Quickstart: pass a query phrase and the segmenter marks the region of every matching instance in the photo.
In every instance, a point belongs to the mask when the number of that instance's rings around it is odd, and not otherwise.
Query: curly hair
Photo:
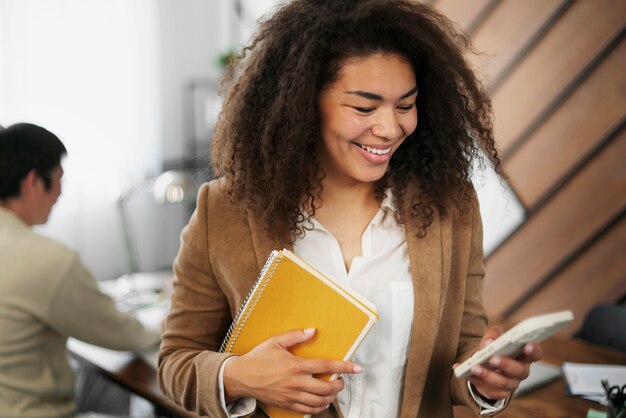
[[[471,49],[469,41],[448,19],[425,4],[409,0],[294,0],[281,7],[270,17],[262,22],[254,38],[230,64],[223,80],[228,92],[215,131],[212,161],[217,173],[226,178],[227,190],[234,203],[258,216],[268,233],[275,238],[289,236],[292,241],[303,234],[318,204],[324,175],[316,155],[316,145],[321,138],[318,99],[321,90],[337,79],[346,60],[382,53],[399,54],[412,64],[420,92],[416,103],[419,116],[418,128],[407,138],[391,159],[387,172],[377,186],[376,197],[382,198],[385,189],[390,187],[399,211],[395,216],[400,224],[409,216],[420,223],[420,236],[424,236],[436,212],[445,217],[451,206],[459,208],[474,198],[469,179],[474,158],[483,165],[483,151],[499,173],[500,166],[492,131],[492,110],[489,96],[464,58],[464,52]],[[413,181],[420,185],[407,214],[402,210],[408,187]],[[303,207],[310,208],[306,213],[301,212]]]

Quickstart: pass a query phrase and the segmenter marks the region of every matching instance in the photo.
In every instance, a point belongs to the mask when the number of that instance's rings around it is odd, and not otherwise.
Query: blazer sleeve
[[[482,225],[478,201],[475,193],[471,209],[471,221],[469,245],[469,252],[465,290],[465,295],[461,326],[455,361],[460,363],[471,356],[479,347],[480,341],[487,327],[487,316],[484,308],[482,295],[485,270],[483,262],[483,240]],[[452,373],[451,382],[451,392],[454,404],[462,404],[474,410],[478,416],[480,408],[469,392],[466,379],[458,379]]]
[[[217,352],[231,322],[231,316],[227,299],[215,277],[209,255],[208,206],[210,187],[206,185],[200,189],[196,209],[181,236],[181,247],[174,263],[174,278],[170,312],[166,318],[159,357],[158,377],[161,390],[170,398],[185,408],[210,417],[226,417],[220,406],[218,383],[218,376],[221,365],[230,355]]]

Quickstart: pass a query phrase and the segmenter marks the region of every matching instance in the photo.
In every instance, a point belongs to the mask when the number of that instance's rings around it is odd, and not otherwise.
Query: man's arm
[[[133,316],[119,311],[112,298],[100,291],[94,278],[76,256],[60,284],[50,304],[49,310],[50,325],[61,334],[73,337],[88,343],[110,349],[127,351],[144,349],[152,346],[156,346],[160,340],[160,333],[145,326]]]

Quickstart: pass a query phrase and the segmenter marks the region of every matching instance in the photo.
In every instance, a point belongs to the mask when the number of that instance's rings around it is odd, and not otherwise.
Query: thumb
[[[481,340],[480,346],[481,350],[483,348],[492,342],[496,339],[501,335],[503,334],[503,329],[501,326],[497,325],[491,327],[487,329]]]
[[[299,329],[290,331],[273,337],[276,343],[286,350],[296,345],[306,341],[312,338],[315,334],[315,328],[308,328],[304,329]]]

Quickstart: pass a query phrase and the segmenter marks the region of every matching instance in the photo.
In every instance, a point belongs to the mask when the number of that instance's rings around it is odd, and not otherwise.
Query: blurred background
[[[98,279],[110,279],[129,272],[128,252],[121,215],[125,213],[139,271],[169,269],[178,249],[180,233],[193,209],[193,203],[158,204],[150,191],[154,178],[165,171],[176,170],[190,176],[196,187],[213,176],[208,163],[213,125],[222,100],[216,91],[226,57],[249,39],[258,19],[280,2],[275,0],[0,0],[0,125],[24,121],[42,125],[59,136],[68,149],[62,195],[47,225],[37,229],[77,250]],[[572,309],[578,320],[568,330],[576,330],[588,308],[599,302],[623,302],[626,295],[626,70],[626,2],[621,0],[429,0],[431,4],[452,19],[471,39],[479,55],[468,57],[492,93],[495,116],[495,132],[507,180],[498,179],[489,167],[474,174],[484,223],[487,274],[484,300],[491,318],[519,320],[532,315],[562,309]]]

